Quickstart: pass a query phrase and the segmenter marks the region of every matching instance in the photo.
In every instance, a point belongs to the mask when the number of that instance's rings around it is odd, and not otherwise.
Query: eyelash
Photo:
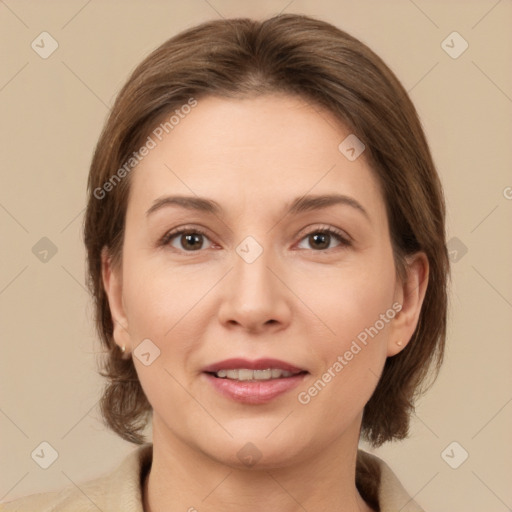
[[[324,234],[328,234],[335,237],[339,241],[339,245],[333,248],[327,249],[317,249],[319,250],[311,249],[311,250],[318,253],[323,253],[352,246],[352,242],[340,231],[331,227],[318,227],[304,234],[301,238],[300,241],[311,235],[320,233]],[[163,236],[158,245],[161,246],[167,246],[176,236],[184,234],[198,234],[203,236],[209,238],[207,233],[203,229],[195,227],[188,227],[186,226],[167,233]],[[177,250],[177,251],[194,254],[202,251],[202,249],[194,251],[189,251],[173,248]]]

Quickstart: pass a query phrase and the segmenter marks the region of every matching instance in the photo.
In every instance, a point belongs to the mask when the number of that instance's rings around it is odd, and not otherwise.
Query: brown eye
[[[202,241],[203,234],[193,233],[191,234],[182,234],[179,239],[180,243],[181,243],[183,248],[188,249],[197,250],[201,248],[203,244],[203,239]]]
[[[339,232],[331,228],[325,228],[321,229],[317,229],[308,233],[302,240],[307,240],[308,246],[314,250],[322,251],[341,246],[349,246],[350,242]],[[336,245],[330,247],[333,239],[339,241]]]
[[[187,252],[194,252],[202,249],[204,245],[204,239],[209,240],[205,233],[196,228],[194,229],[183,229],[169,233],[162,239],[162,245],[170,245],[177,250]]]
[[[331,235],[327,233],[318,232],[318,233],[311,234],[308,236],[308,240],[312,247],[323,250],[328,248],[331,240]]]

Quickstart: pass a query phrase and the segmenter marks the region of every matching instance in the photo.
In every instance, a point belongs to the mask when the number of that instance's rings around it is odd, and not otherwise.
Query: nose
[[[227,277],[221,305],[218,313],[220,322],[229,329],[237,327],[252,333],[259,333],[267,331],[275,332],[284,328],[290,323],[291,313],[291,292],[285,284],[286,280],[278,261],[272,257],[272,251],[265,248],[261,254],[253,261],[244,258],[237,253],[234,254],[234,267]]]

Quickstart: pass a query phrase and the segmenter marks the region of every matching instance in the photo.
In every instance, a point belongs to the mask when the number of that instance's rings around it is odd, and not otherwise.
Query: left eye
[[[325,228],[323,229],[317,229],[308,233],[302,240],[307,240],[315,250],[325,250],[330,249],[329,245],[333,238],[337,239],[339,243],[337,246],[346,246],[350,245],[349,241],[339,233],[334,230]]]

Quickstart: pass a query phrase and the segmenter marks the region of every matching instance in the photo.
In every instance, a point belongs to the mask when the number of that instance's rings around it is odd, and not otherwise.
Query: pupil
[[[186,242],[183,247],[191,247],[192,249],[196,249],[201,246],[201,244],[199,238],[199,237],[203,235],[195,234],[185,234],[187,235],[183,235],[183,237],[186,241]],[[194,241],[199,242],[194,245],[193,244]]]
[[[323,249],[328,248],[329,242],[329,236],[331,235],[325,234],[316,233],[312,235],[311,234],[311,239],[314,240],[315,244],[312,245],[316,244],[317,248]],[[320,241],[320,245],[323,245],[320,248],[318,244],[316,243]]]

